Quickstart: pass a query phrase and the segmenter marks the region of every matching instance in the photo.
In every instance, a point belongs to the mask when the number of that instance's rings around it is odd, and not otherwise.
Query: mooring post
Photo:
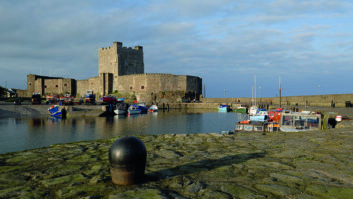
[[[143,142],[137,138],[132,136],[126,136],[116,140],[111,146],[109,150],[109,154],[110,170],[112,178],[113,183],[120,185],[131,185],[140,183],[144,182],[145,178],[144,174],[145,170],[147,153],[146,148]]]

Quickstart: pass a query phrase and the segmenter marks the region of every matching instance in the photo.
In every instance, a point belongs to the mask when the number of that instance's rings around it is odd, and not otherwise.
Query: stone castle
[[[143,46],[128,47],[124,47],[121,42],[113,42],[113,45],[105,48],[100,48],[98,52],[99,63],[98,66],[98,76],[89,78],[86,80],[77,80],[69,78],[43,76],[32,74],[27,75],[27,90],[17,90],[18,96],[31,96],[33,92],[37,92],[43,95],[50,95],[57,94],[62,95],[66,94],[78,97],[82,97],[89,91],[93,92],[99,97],[115,92],[130,94],[134,94],[138,100],[148,102],[160,102],[164,101],[171,102],[179,102],[186,100],[198,99],[202,93],[202,80],[200,77],[185,75],[179,75],[152,73],[144,73],[144,67]],[[173,99],[168,99],[168,96],[173,96]]]

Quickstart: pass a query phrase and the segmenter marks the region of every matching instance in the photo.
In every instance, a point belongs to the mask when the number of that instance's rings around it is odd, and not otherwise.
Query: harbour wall
[[[334,94],[330,95],[318,95],[296,96],[287,96],[281,97],[281,104],[285,106],[314,106],[327,107],[331,107],[332,103],[336,107],[345,107],[347,101],[353,102],[353,94]],[[220,103],[235,104],[233,103],[242,104],[251,104],[252,98],[201,98],[199,102],[206,103]],[[257,103],[261,104],[280,105],[280,97],[274,97],[272,98],[257,98]]]

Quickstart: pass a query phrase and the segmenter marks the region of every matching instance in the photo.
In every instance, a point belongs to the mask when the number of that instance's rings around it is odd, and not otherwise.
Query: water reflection
[[[176,111],[151,113],[131,116],[97,117],[91,117],[73,118],[62,120],[47,118],[8,118],[0,119],[0,153],[3,153],[47,146],[58,143],[63,143],[87,140],[104,139],[121,135],[157,134],[186,133],[198,133],[219,132],[223,130],[230,130],[234,128],[234,124],[239,120],[243,120],[246,115],[235,113],[228,113],[208,112],[204,110],[200,110],[192,111],[178,110]]]

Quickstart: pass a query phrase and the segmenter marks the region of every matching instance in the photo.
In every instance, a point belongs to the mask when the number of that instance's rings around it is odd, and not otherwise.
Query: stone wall
[[[84,96],[87,92],[88,91],[93,91],[93,93],[98,94],[99,94],[100,82],[100,77],[98,76],[94,77],[92,77],[87,80],[77,80],[77,93],[76,97],[84,97]]]
[[[17,95],[17,97],[27,97],[28,93],[28,90],[21,89],[17,89],[16,91]]]
[[[72,95],[76,95],[76,91],[77,89],[76,84],[76,80],[70,78],[54,77],[44,76],[32,74],[28,74],[30,75],[27,75],[27,91],[26,96],[29,97],[31,96],[33,92],[37,92],[41,94],[41,95],[52,94],[63,94],[68,93]],[[23,94],[24,94],[22,90],[21,96]]]
[[[353,94],[333,94],[331,95],[321,95],[299,96],[286,96],[281,98],[281,104],[284,105],[293,106],[297,105],[302,106],[331,106],[332,101],[336,107],[344,107],[346,101],[351,101],[353,104]],[[251,98],[202,98],[201,101],[207,103],[228,103],[251,104]],[[280,97],[275,97],[273,98],[257,98],[257,103],[269,104],[280,105]]]
[[[320,95],[300,96],[290,96],[282,97],[281,101],[283,105],[296,105],[296,104],[304,106],[331,106],[332,101],[334,103],[336,107],[344,107],[346,101],[351,101],[353,104],[353,94],[334,94],[332,95]],[[274,104],[279,104],[280,99],[278,97],[272,99]]]
[[[178,95],[181,95],[178,100],[176,99],[168,102],[180,102],[184,98],[186,93],[196,91],[193,89],[197,89],[197,95],[201,94],[202,90],[202,79],[198,77],[192,76],[181,75],[163,74],[140,74],[138,75],[131,75],[119,76],[118,80],[118,92],[123,93],[135,93],[138,99],[138,100],[148,102],[162,98],[167,98],[166,93],[167,92],[179,91]],[[163,93],[161,97],[161,92]],[[178,98],[177,96],[173,98]]]
[[[63,95],[65,94],[76,95],[76,80],[70,78],[66,78],[62,79],[43,79],[44,86],[43,84],[43,94],[45,95],[56,94]]]
[[[32,94],[35,90],[35,85],[36,75],[32,74],[28,74],[27,77],[27,97],[31,96]]]

